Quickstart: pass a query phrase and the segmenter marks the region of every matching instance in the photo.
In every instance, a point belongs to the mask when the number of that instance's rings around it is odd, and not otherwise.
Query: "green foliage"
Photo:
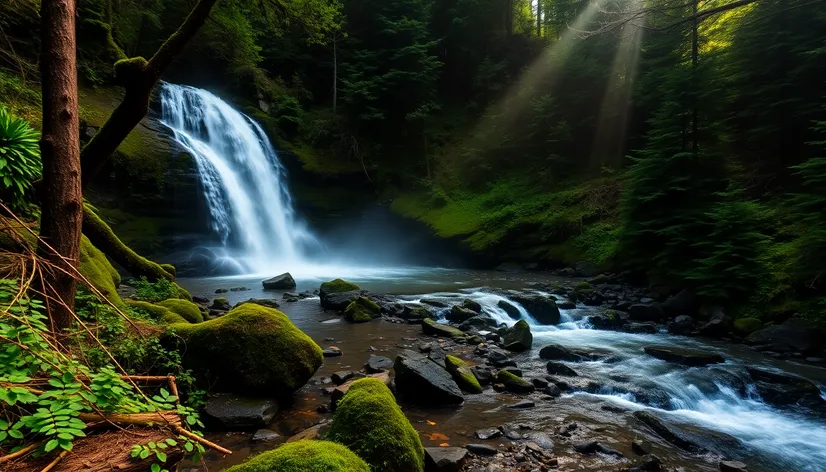
[[[31,202],[32,183],[40,177],[42,167],[39,146],[40,133],[29,125],[25,120],[12,116],[5,107],[0,107],[0,197],[16,212],[26,211]]]
[[[358,297],[349,304],[345,309],[344,316],[347,321],[359,323],[371,321],[381,315],[381,308],[373,301],[364,297]]]
[[[139,279],[134,281],[134,285],[136,290],[135,295],[135,299],[151,302],[156,302],[179,297],[179,287],[173,282],[164,278],[159,279],[154,282],[149,282],[144,276]]]
[[[302,440],[295,442],[287,443],[273,450],[252,457],[242,464],[231,467],[225,472],[269,472],[273,471],[286,472],[368,472],[370,469],[364,461],[345,447],[332,442]]]
[[[801,190],[792,197],[792,214],[796,217],[801,228],[799,238],[796,243],[795,267],[795,276],[804,283],[812,288],[825,286],[820,282],[826,258],[826,216],[823,209],[826,208],[826,157],[815,157],[793,168],[802,181]],[[826,140],[811,142],[822,152],[826,152]],[[826,134],[826,122],[818,122],[815,127],[822,135]]]
[[[382,381],[372,378],[358,379],[352,384],[343,398],[339,401],[327,439],[344,445],[354,452],[367,462],[372,472],[422,472],[424,468],[424,450],[418,434],[397,405],[392,393]]]

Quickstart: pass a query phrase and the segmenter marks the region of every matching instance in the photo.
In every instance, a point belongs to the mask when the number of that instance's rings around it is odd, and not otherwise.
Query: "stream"
[[[597,438],[632,459],[631,441],[642,436],[654,444],[654,451],[667,466],[679,470],[718,470],[717,461],[722,457],[744,461],[751,471],[826,471],[826,412],[801,409],[780,409],[765,404],[749,385],[745,366],[776,369],[802,376],[822,386],[826,383],[826,369],[767,357],[747,347],[665,334],[636,334],[592,329],[587,319],[602,308],[580,307],[562,312],[562,322],[556,326],[539,325],[521,308],[534,333],[533,350],[514,356],[526,379],[545,374],[545,362],[538,358],[539,347],[550,343],[608,354],[607,360],[564,363],[581,374],[572,391],[553,401],[537,401],[535,409],[515,410],[504,407],[520,398],[488,389],[480,395],[467,395],[464,405],[454,410],[404,408],[426,447],[447,443],[460,446],[477,441],[472,432],[505,424],[528,424],[535,430],[552,432],[561,425],[577,422],[582,439]],[[321,310],[317,298],[282,304],[280,291],[262,291],[259,277],[181,279],[181,283],[195,295],[212,298],[217,288],[247,287],[251,290],[224,294],[233,303],[251,298],[275,298],[294,323],[323,347],[336,344],[345,355],[326,360],[313,379],[296,396],[295,404],[277,416],[271,427],[285,438],[332,415],[315,413],[316,407],[329,403],[321,393],[323,379],[340,370],[358,370],[372,352],[392,358],[404,349],[414,349],[421,340],[421,327],[380,321],[362,324],[348,324],[338,314]],[[505,298],[500,289],[530,289],[538,284],[564,280],[547,275],[413,268],[351,270],[352,281],[372,292],[397,294],[405,301],[414,302],[425,296],[450,303],[469,298],[478,301],[487,315],[508,326],[516,322],[496,305]],[[710,452],[691,454],[672,446],[633,420],[632,412],[646,409],[695,431],[700,441]],[[644,346],[678,346],[721,353],[726,363],[694,368],[678,366],[645,355]],[[210,471],[240,462],[249,454],[273,448],[273,444],[252,444],[251,433],[213,433],[211,438],[237,452],[227,459],[209,455],[206,464]],[[557,441],[553,451],[560,457],[560,470],[624,470],[632,463],[628,460],[576,455],[567,444]],[[297,278],[298,291],[316,289],[325,278]],[[600,386],[586,385],[585,379]]]

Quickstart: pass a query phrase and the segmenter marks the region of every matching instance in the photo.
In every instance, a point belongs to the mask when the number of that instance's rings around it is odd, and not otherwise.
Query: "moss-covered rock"
[[[341,279],[335,279],[335,280],[327,282],[321,284],[320,289],[320,295],[323,296],[333,293],[338,293],[352,291],[361,289],[358,285],[345,281]]]
[[[190,322],[182,316],[166,307],[144,301],[138,301],[130,300],[126,302],[129,308],[157,322],[168,325],[179,324],[189,324]]]
[[[525,351],[531,348],[533,339],[530,327],[526,321],[520,320],[513,326],[505,330],[503,338],[504,347],[509,350],[518,352]]]
[[[81,239],[81,244],[79,262],[79,271],[90,284],[99,291],[111,303],[121,309],[125,307],[124,303],[117,291],[121,278],[118,272],[111,264],[103,253],[94,246],[84,235]]]
[[[763,324],[762,321],[756,318],[742,318],[734,321],[734,330],[738,335],[743,336],[747,336],[754,332],[759,330],[763,328]]]
[[[529,393],[534,391],[535,389],[534,385],[506,370],[499,370],[496,375],[496,382],[504,385],[507,390],[516,393]]]
[[[378,379],[366,378],[355,381],[338,404],[327,439],[344,445],[364,459],[369,464],[371,472],[422,472],[424,468],[424,450],[418,434],[401,411],[389,389]]]
[[[350,302],[360,295],[360,287],[356,285],[341,279],[337,279],[321,284],[319,291],[320,301],[321,306],[326,309],[331,309],[339,311],[346,309]]]
[[[298,442],[287,443],[276,449],[252,457],[244,463],[229,468],[224,472],[369,472],[369,467],[362,459],[344,446],[328,441],[317,441],[303,440]]]
[[[483,389],[470,369],[464,361],[452,355],[445,355],[445,365],[447,370],[453,377],[459,387],[463,390],[470,393],[482,393]]]
[[[428,318],[422,321],[422,329],[424,334],[429,334],[451,338],[459,338],[465,336],[464,332],[456,328],[446,324],[439,323],[432,319]]]
[[[308,336],[296,327],[285,314],[277,310],[249,303],[234,308],[222,317],[197,324],[178,324],[171,327],[174,335],[168,334],[166,338],[173,342],[176,337],[181,339],[186,348],[183,358],[184,366],[195,371],[199,379],[221,391],[251,395],[259,394],[279,398],[287,397],[306,383],[323,362],[322,349]]]
[[[591,284],[583,281],[583,282],[578,283],[575,288],[576,291],[579,292],[588,290],[592,290],[593,288]]]
[[[179,315],[187,321],[191,323],[199,323],[204,321],[203,315],[199,307],[190,301],[182,299],[169,299],[157,303],[158,306],[164,307]]]
[[[349,304],[345,310],[344,317],[347,321],[359,323],[372,321],[374,319],[379,317],[381,313],[381,307],[373,301],[364,297],[358,297]]]

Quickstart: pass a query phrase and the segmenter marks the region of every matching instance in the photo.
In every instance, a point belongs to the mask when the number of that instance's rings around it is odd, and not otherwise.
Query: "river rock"
[[[576,276],[580,277],[584,277],[588,278],[597,276],[601,273],[600,269],[589,263],[585,261],[580,261],[575,264],[574,268],[574,272]]]
[[[344,311],[348,305],[357,299],[362,295],[362,291],[348,291],[350,292],[330,293],[322,299],[321,306],[325,309],[339,311]]]
[[[461,390],[448,372],[429,359],[415,358],[399,355],[396,359],[394,366],[396,387],[400,395],[413,403],[435,406],[461,404],[464,400]]]
[[[694,425],[672,423],[654,412],[642,410],[634,413],[634,418],[647,426],[664,440],[686,451],[699,454],[710,452],[720,453],[724,452],[728,453],[735,452],[741,447],[739,440],[726,434],[708,430]]]
[[[800,404],[810,407],[819,407],[826,406],[826,401],[821,396],[820,389],[813,383],[807,379],[790,374],[751,367],[747,367],[747,371],[754,381],[757,391],[765,402],[776,405],[783,405]]]
[[[365,368],[368,373],[377,373],[384,372],[389,370],[393,367],[394,363],[391,359],[382,356],[370,355],[367,362],[365,364]]]
[[[484,386],[488,385],[492,382],[493,376],[491,369],[483,366],[474,366],[470,368],[470,369],[474,376],[480,384],[480,385]]]
[[[826,334],[819,326],[810,321],[798,318],[792,318],[779,325],[764,328],[749,335],[746,340],[747,344],[764,346],[775,352],[786,352],[795,351],[807,354],[818,354],[823,352],[824,345],[823,341]]]
[[[539,431],[529,431],[524,434],[524,438],[535,443],[543,449],[550,451],[554,449],[554,443],[550,435],[547,433]]]
[[[556,302],[558,308],[567,310],[576,308],[576,303],[572,301],[568,300],[562,300],[564,301],[560,301]]]
[[[528,312],[538,323],[546,325],[555,325],[560,323],[561,316],[555,300],[549,297],[538,295],[528,295],[523,294],[511,296],[511,300],[523,306]]]
[[[422,323],[422,329],[424,334],[435,335],[450,338],[455,338],[464,337],[465,335],[461,330],[446,324],[439,323],[431,319],[425,319]]]
[[[472,311],[478,314],[482,312],[482,305],[474,300],[470,299],[464,299],[461,306]]]
[[[493,319],[483,316],[476,316],[470,318],[459,324],[458,328],[462,331],[469,331],[474,330],[479,331],[488,330],[496,327],[496,323]]]
[[[362,373],[361,375],[356,375],[350,380],[334,389],[330,395],[331,399],[330,405],[332,410],[336,409],[338,403],[344,396],[355,381],[365,377]],[[387,372],[383,372],[370,375],[370,377],[377,379],[383,382],[386,386],[391,387],[391,379]]]
[[[337,371],[331,375],[331,379],[334,384],[339,385],[343,384],[349,380],[354,376],[354,372],[350,371]]]
[[[285,273],[263,281],[262,283],[265,290],[287,290],[292,289],[296,287],[296,283],[290,273]]]
[[[615,449],[593,440],[578,443],[573,446],[574,450],[582,454],[590,454],[599,453],[621,458],[625,456]]]
[[[419,299],[419,303],[437,308],[447,308],[449,305],[446,303],[439,300],[433,299],[424,298],[420,300]]]
[[[688,316],[696,316],[700,307],[699,301],[695,293],[688,289],[684,289],[677,294],[667,299],[661,306],[666,316],[670,317],[674,317],[683,315]]]
[[[343,355],[341,349],[335,346],[331,346],[321,352],[325,358],[335,357],[338,357]]]
[[[214,299],[212,303],[208,308],[214,310],[226,311],[231,309],[231,305],[227,299],[222,297]]]
[[[694,328],[694,320],[691,316],[685,315],[681,315],[676,317],[673,321],[667,324],[668,333],[680,335],[684,335],[692,332]]]
[[[496,448],[483,444],[469,444],[464,447],[469,451],[474,454],[484,456],[491,456],[495,455],[499,452]]]
[[[242,305],[250,303],[270,308],[276,309],[280,306],[276,300],[272,299],[259,299],[251,298],[247,300],[238,303],[232,308],[236,308]]]
[[[558,375],[572,377],[576,377],[579,375],[575,371],[564,364],[557,362],[552,361],[547,363],[546,368],[548,372],[553,375]]]
[[[426,319],[430,319],[434,318],[434,314],[423,305],[396,304],[394,305],[399,305],[400,309],[399,317],[409,322],[421,322]]]
[[[583,360],[581,356],[570,349],[560,345],[553,344],[544,346],[540,349],[539,356],[540,358],[545,360],[566,361],[574,362]]]
[[[515,320],[521,319],[521,314],[517,307],[505,300],[500,300],[497,304],[498,307],[504,311],[510,317]]]
[[[446,313],[445,317],[448,321],[456,323],[461,323],[472,318],[477,316],[479,314],[474,311],[459,305],[454,305],[450,311]]]
[[[253,434],[252,439],[253,442],[267,442],[275,440],[281,437],[277,432],[267,429],[259,429]]]
[[[644,304],[635,304],[630,306],[629,310],[630,320],[638,322],[652,322],[660,321],[664,316],[664,312],[662,308],[659,304]]]
[[[740,336],[746,337],[755,332],[762,329],[764,325],[760,319],[748,317],[738,319],[733,322],[733,328],[735,333]]]
[[[510,358],[508,353],[499,349],[493,348],[489,350],[488,357],[489,362],[495,367],[517,366],[516,362],[511,359]]]
[[[651,453],[652,449],[651,443],[647,441],[639,439],[632,440],[632,450],[636,455],[644,456]]]
[[[496,375],[496,381],[504,386],[506,390],[515,393],[523,394],[535,392],[535,387],[530,383],[508,371],[500,370]]]
[[[425,470],[428,472],[458,472],[465,462],[468,451],[467,449],[458,447],[427,447],[425,450]]]
[[[655,323],[651,322],[645,323],[630,323],[627,327],[627,332],[635,334],[655,334],[659,332],[659,327]]]
[[[268,425],[278,410],[278,405],[273,399],[251,398],[228,394],[218,394],[208,399],[204,411],[206,421],[218,428],[231,430],[259,428]]]
[[[613,330],[622,328],[626,323],[627,314],[625,315],[613,310],[605,310],[603,313],[589,316],[588,320],[595,329]]]
[[[520,352],[529,350],[532,346],[533,336],[529,326],[526,321],[520,320],[513,326],[506,330],[503,336],[503,344],[506,349],[511,351]]]
[[[489,440],[499,438],[502,434],[501,430],[496,428],[490,428],[486,429],[478,430],[474,433],[478,439],[485,440]]]
[[[513,404],[508,405],[507,408],[514,409],[525,409],[534,408],[535,406],[535,402],[531,400],[522,400],[518,402]]]
[[[716,306],[716,305],[709,308],[707,313],[709,317],[709,321],[707,322],[698,329],[698,333],[703,336],[716,337],[721,337],[726,335],[733,329],[733,321],[731,317],[726,314],[721,306]]]
[[[721,461],[719,464],[719,468],[721,472],[747,472],[747,465],[741,462],[737,461]]]
[[[653,357],[670,362],[687,366],[696,367],[725,362],[725,360],[719,353],[686,349],[684,348],[653,346],[648,346],[644,348],[645,353]]]

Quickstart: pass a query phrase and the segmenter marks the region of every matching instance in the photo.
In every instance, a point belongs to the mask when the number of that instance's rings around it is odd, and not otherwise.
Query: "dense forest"
[[[27,414],[13,427],[6,407],[0,410],[0,444],[48,429],[45,450],[68,449],[84,433],[76,418],[92,424],[112,410],[136,415],[176,409],[191,426],[203,426],[196,414],[206,393],[203,359],[193,361],[200,344],[222,346],[221,335],[243,331],[229,315],[276,330],[296,330],[293,364],[267,378],[283,391],[296,392],[321,366],[321,349],[279,311],[277,323],[248,305],[231,308],[226,298],[198,301],[176,282],[176,268],[141,257],[161,254],[159,220],[186,232],[198,225],[164,207],[174,199],[185,161],[142,119],[157,114],[161,80],[208,89],[260,124],[290,167],[299,208],[330,214],[366,203],[379,204],[453,245],[473,268],[534,270],[621,274],[620,279],[664,294],[691,293],[705,307],[722,306],[732,319],[748,320],[750,331],[800,318],[821,326],[826,318],[826,3],[818,0],[78,0],[69,15],[57,0],[3,0],[0,8],[0,190],[3,253],[26,254],[3,269],[0,302],[17,310],[11,319],[0,318],[0,336],[18,346],[0,357],[19,368],[0,370],[0,401],[29,403],[47,412]],[[225,450],[176,423],[174,438],[189,451]],[[385,306],[360,296],[338,308],[372,321]],[[36,398],[29,381],[42,374],[60,384],[61,401]],[[139,387],[125,372],[164,382],[168,375],[177,376],[185,406],[180,405],[173,376],[170,391]],[[259,369],[284,368],[277,355],[258,359],[252,348],[236,354]],[[76,82],[61,73],[61,49],[76,52]],[[178,325],[175,336],[136,327],[132,321]],[[76,128],[61,126],[60,106],[76,104]],[[153,441],[132,456],[167,458]],[[116,268],[135,277],[127,298]],[[248,377],[239,383],[250,392],[262,386]],[[64,352],[77,348],[86,353],[82,362]],[[13,455],[29,446],[22,442],[2,452]],[[64,34],[43,28],[63,20]],[[217,338],[199,323],[215,323]],[[332,292],[351,293],[360,287],[348,285]],[[149,341],[126,336],[134,328]],[[77,45],[62,42],[74,30]],[[84,397],[87,384],[98,397]],[[192,342],[188,361],[182,346]]]

